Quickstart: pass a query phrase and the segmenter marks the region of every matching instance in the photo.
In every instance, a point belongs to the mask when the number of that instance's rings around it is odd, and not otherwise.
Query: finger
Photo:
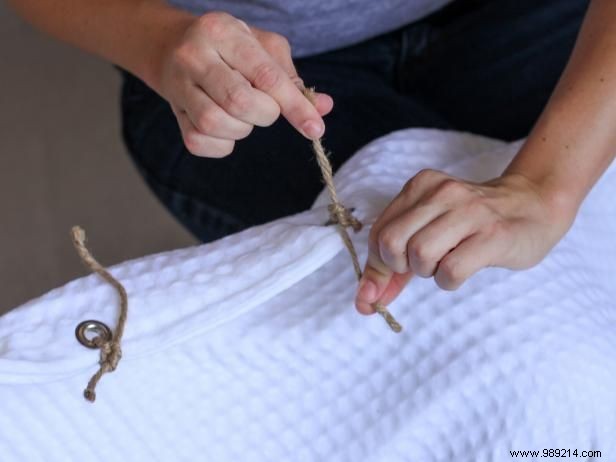
[[[379,246],[379,241],[378,237],[382,229],[391,221],[407,211],[411,207],[416,204],[422,196],[426,192],[427,188],[413,186],[413,188],[408,187],[414,182],[412,178],[392,201],[388,204],[375,221],[371,229],[369,240],[369,246],[372,251],[380,257]]]
[[[378,230],[377,240],[379,245],[379,253],[383,261],[395,272],[403,272],[416,269],[409,266],[410,260],[408,254],[408,242],[422,228],[448,211],[454,209],[464,199],[460,193],[460,188],[465,188],[459,182],[440,172],[429,170],[424,170],[411,179],[390,205],[387,212],[388,222],[381,217],[377,226]]]
[[[287,39],[281,35],[274,33],[257,30],[253,30],[259,41],[267,51],[288,75],[293,83],[301,90],[304,88],[304,83],[298,74],[297,70],[293,62],[291,52],[291,48]],[[331,111],[333,107],[333,99],[327,94],[314,92],[313,103],[318,112],[321,116],[325,115]]]
[[[411,273],[402,271],[399,276],[393,276],[397,274],[382,260],[379,243],[381,231],[388,223],[406,210],[408,206],[412,206],[424,193],[427,188],[424,180],[425,175],[419,173],[420,181],[416,181],[416,178],[411,179],[394,200],[385,208],[372,227],[369,239],[369,254],[358,289],[356,297],[356,305],[358,310],[366,315],[374,312],[372,305],[384,294],[390,294],[390,297],[395,297],[401,288],[411,278]],[[388,289],[393,282],[392,288]],[[407,246],[405,241],[404,248]]]
[[[234,142],[230,140],[226,140],[204,135],[197,130],[188,117],[185,111],[178,111],[174,110],[182,135],[184,143],[188,151],[193,154],[198,156],[219,158],[230,154],[234,147]]]
[[[425,197],[437,186],[446,179],[446,175],[440,172],[432,170],[422,170],[408,181],[397,195],[383,211],[376,220],[372,228],[372,232],[376,232],[388,222],[400,215],[413,206]]]
[[[280,108],[278,104],[273,98],[261,91],[252,87],[251,83],[238,71],[232,69],[218,56],[203,75],[195,76],[200,87],[204,89],[208,96],[231,116],[245,123],[263,127],[273,124],[280,115]]]
[[[371,249],[369,249],[368,260],[359,283],[356,296],[356,305],[359,311],[365,314],[373,312],[371,305],[377,301],[379,296],[383,293],[388,286],[393,276],[393,272],[381,261],[380,256]]]
[[[377,303],[387,306],[399,295],[406,286],[410,280],[414,276],[414,272],[407,272],[405,273],[393,273],[392,277],[389,283],[381,294],[377,297]],[[374,309],[374,304],[370,307]]]
[[[412,276],[412,273],[397,274],[393,272],[382,262],[377,254],[370,252],[366,266],[359,284],[355,302],[357,308],[360,313],[367,314],[371,314],[375,312],[373,305],[378,302],[386,304],[390,303],[401,291]]]
[[[383,303],[388,303],[396,297],[411,277],[412,273],[408,268],[408,263],[404,263],[405,270],[396,272],[387,264],[382,259],[380,250],[379,237],[383,228],[413,205],[432,189],[434,184],[439,182],[446,176],[442,173],[430,170],[425,170],[420,172],[408,182],[395,199],[388,205],[375,222],[370,233],[369,244],[369,255],[359,287],[356,299],[356,305],[359,311],[366,314],[374,312],[372,305],[375,301],[382,299]],[[399,253],[404,254],[406,250],[406,241],[402,240],[400,245],[401,249]],[[399,252],[393,250],[392,255]]]
[[[313,103],[318,112],[322,117],[328,114],[332,111],[334,104],[333,98],[327,94],[323,93],[315,93]]]
[[[325,128],[323,121],[317,110],[309,100],[305,98],[299,89],[281,66],[262,47],[253,36],[253,40],[244,40],[244,45],[235,48],[221,47],[221,56],[232,68],[237,70],[249,80],[253,86],[271,96],[278,104],[284,117],[301,133],[308,138],[315,139],[322,136]]]
[[[292,59],[290,45],[287,39],[283,36],[279,34],[257,29],[252,29],[253,34],[266,51],[280,66],[296,86],[301,89],[304,85],[302,80],[298,74]]]
[[[355,304],[357,309],[360,313],[368,315],[376,312],[374,305],[380,303],[386,306],[394,300],[399,295],[413,275],[411,272],[401,274],[397,273],[391,273],[389,279],[381,280],[381,274],[377,273],[371,265],[367,266],[361,281],[356,297]],[[371,302],[366,300],[373,300]]]
[[[419,230],[408,240],[407,249],[408,262],[414,273],[422,277],[429,277],[433,276],[440,261],[462,241],[477,231],[479,226],[478,217],[472,216],[460,210],[454,210],[441,215]]]
[[[503,249],[503,243],[482,233],[476,233],[464,240],[453,250],[442,259],[438,266],[434,277],[438,286],[446,290],[455,290],[480,269],[493,264],[491,263],[497,259],[499,254]]]
[[[194,90],[184,105],[186,114],[196,129],[202,134],[217,138],[232,140],[238,140],[247,137],[253,129],[253,125],[242,121],[230,115],[218,105],[199,87],[195,86]]]
[[[434,204],[418,205],[396,217],[382,227],[378,233],[377,240],[379,256],[384,263],[393,271],[400,273],[410,271],[409,258],[407,254],[408,243],[417,232],[436,219],[447,211],[444,205],[439,203]]]

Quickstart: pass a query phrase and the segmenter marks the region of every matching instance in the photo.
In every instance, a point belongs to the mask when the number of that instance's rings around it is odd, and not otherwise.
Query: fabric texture
[[[381,0],[376,2],[369,0],[228,0],[169,0],[170,4],[197,14],[215,11],[224,11],[256,27],[282,34],[290,41],[294,56],[305,56],[347,46],[395,29],[423,17],[452,1],[450,0]]]
[[[352,308],[356,282],[351,262],[335,229],[327,225],[327,197],[323,191],[311,210],[258,226],[205,245],[149,256],[110,268],[129,293],[129,314],[123,344],[124,356],[116,371],[102,378],[94,405],[83,400],[82,390],[97,366],[98,352],[81,347],[73,335],[78,322],[95,318],[113,327],[118,311],[117,293],[94,274],[78,279],[0,317],[0,452],[2,462],[129,461],[274,461],[467,462],[513,460],[508,450],[540,450],[547,447],[602,451],[602,461],[616,461],[616,286],[614,276],[616,260],[616,168],[613,164],[586,199],[572,228],[541,264],[522,273],[494,268],[482,270],[456,292],[441,291],[432,280],[415,278],[389,308],[405,328],[401,334],[392,334],[379,316],[361,316]],[[370,224],[408,179],[423,168],[436,168],[477,182],[498,175],[520,146],[467,134],[429,130],[398,131],[363,148],[340,169],[335,178],[341,199],[368,226],[352,236],[361,257],[365,259]]]

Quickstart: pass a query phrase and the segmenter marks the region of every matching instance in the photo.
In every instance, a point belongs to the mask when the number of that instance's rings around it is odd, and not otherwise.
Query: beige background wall
[[[119,78],[108,64],[50,39],[35,31],[12,13],[5,4],[0,3],[0,313],[85,273],[72,248],[68,232],[74,223],[86,228],[94,254],[106,265],[158,251],[186,246],[195,242],[167,213],[147,189],[131,164],[120,139],[118,98]]]

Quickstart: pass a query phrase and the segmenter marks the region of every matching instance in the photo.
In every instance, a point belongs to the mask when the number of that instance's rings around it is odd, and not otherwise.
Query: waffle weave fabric
[[[102,378],[94,405],[83,400],[82,389],[97,367],[98,351],[86,349],[75,340],[74,329],[84,319],[98,319],[113,327],[119,306],[115,291],[94,275],[78,279],[0,317],[0,458],[3,462],[150,461],[452,462],[511,461],[510,450],[574,449],[602,451],[602,460],[616,461],[616,240],[616,166],[611,167],[586,199],[571,230],[540,265],[521,273],[493,268],[482,270],[456,292],[441,291],[432,280],[416,278],[389,308],[405,328],[401,334],[392,334],[379,316],[360,316],[352,306],[356,283],[351,261],[335,229],[327,225],[327,197],[323,192],[311,210],[250,229],[209,244],[149,256],[109,268],[128,290],[129,312],[123,344],[124,356],[116,371]],[[436,168],[467,179],[484,180],[498,175],[520,146],[462,133],[415,129],[396,132],[363,147],[334,177],[342,200],[367,226],[352,237],[363,261],[370,224],[408,179],[422,168]]]

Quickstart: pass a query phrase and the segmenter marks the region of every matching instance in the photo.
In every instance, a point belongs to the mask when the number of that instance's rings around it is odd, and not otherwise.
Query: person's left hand
[[[368,261],[358,289],[356,308],[363,314],[375,313],[371,305],[377,302],[387,305],[399,294],[412,276],[433,277],[442,289],[454,290],[483,267],[494,266],[516,269],[525,269],[537,264],[561,238],[571,225],[576,211],[566,204],[563,197],[550,194],[520,174],[509,174],[481,184],[461,180],[433,170],[424,170],[411,179],[375,222],[370,233]]]

